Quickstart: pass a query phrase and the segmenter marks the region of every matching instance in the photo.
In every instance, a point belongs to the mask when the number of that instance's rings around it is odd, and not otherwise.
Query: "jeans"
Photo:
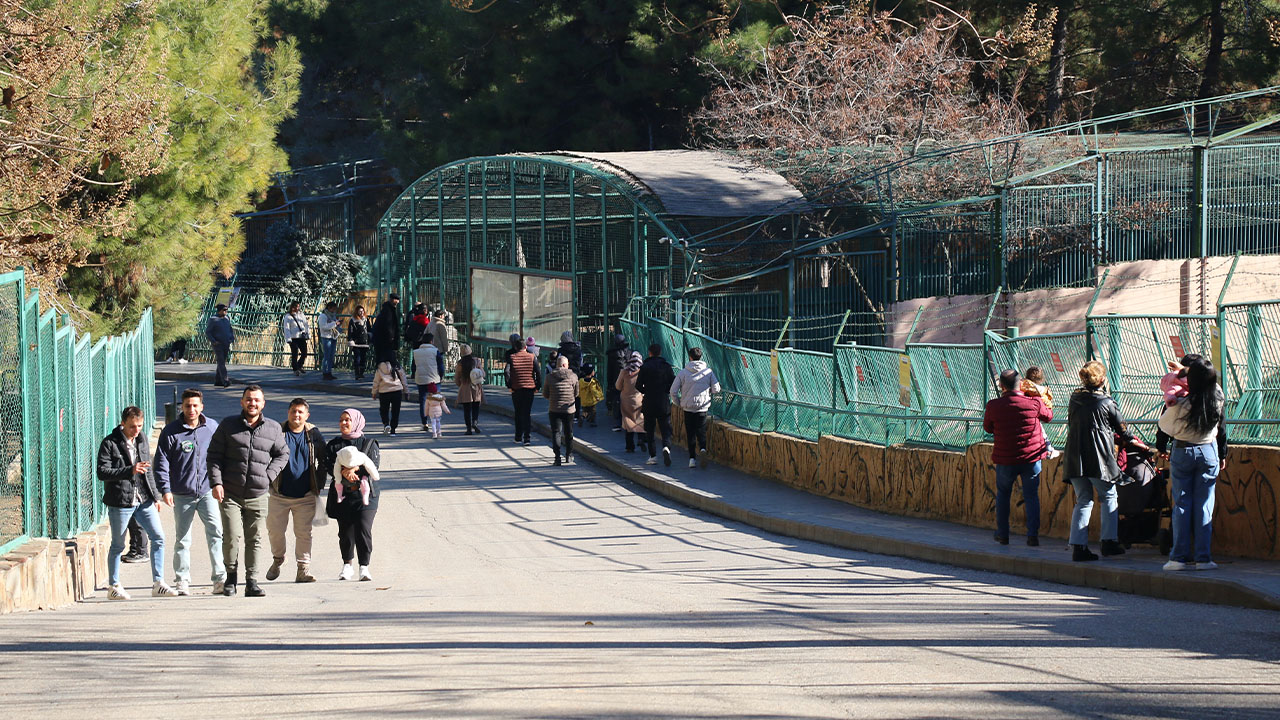
[[[357,378],[362,378],[364,374],[368,347],[358,347],[354,346],[351,348],[353,369],[353,375]]]
[[[529,441],[531,429],[531,411],[534,399],[535,389],[513,389],[511,393],[514,409],[515,433],[515,440]]]
[[[1072,478],[1071,482],[1076,495],[1076,504],[1073,512],[1069,543],[1073,545],[1088,545],[1088,527],[1093,505],[1093,492],[1095,488],[1102,503],[1100,540],[1110,540],[1114,541],[1118,539],[1118,510],[1116,484],[1097,478]]]
[[[283,562],[286,549],[286,530],[292,517],[295,540],[295,559],[299,565],[308,565],[311,559],[312,539],[312,524],[316,508],[316,494],[309,492],[301,498],[293,498],[270,492],[268,496],[267,528],[273,561]]]
[[[997,537],[1007,539],[1009,535],[1009,519],[1012,488],[1016,480],[1021,476],[1028,537],[1037,537],[1040,523],[1040,507],[1038,493],[1041,471],[1041,461],[1012,465],[996,464],[996,509]]]
[[[325,375],[332,375],[336,352],[336,344],[337,342],[335,338],[320,338],[322,357],[321,371]]]
[[[173,565],[176,581],[183,582],[190,582],[190,558],[191,528],[194,518],[198,513],[203,525],[212,569],[211,578],[214,583],[225,580],[226,576],[222,546],[222,526],[218,503],[214,498],[210,490],[198,497],[186,495],[174,495],[175,543]]]
[[[398,390],[389,392],[384,391],[379,394],[379,406],[380,418],[384,426],[389,426],[393,431],[397,429],[399,420],[400,412],[404,394],[404,391]]]
[[[478,429],[477,426],[480,402],[474,402],[462,403],[464,415],[464,420],[468,429],[473,430]]]
[[[683,414],[686,438],[690,459],[698,458],[698,448],[705,450],[707,447],[706,412],[686,411]]]
[[[296,373],[303,372],[308,355],[307,344],[307,337],[293,339],[289,341],[290,351],[290,362],[292,370]]]
[[[673,432],[669,414],[657,415],[646,411],[644,418],[645,441],[648,446],[649,457],[655,457],[657,450],[655,440],[655,424],[662,434],[662,449],[667,450]]]
[[[226,569],[229,574],[236,574],[239,566],[239,557],[242,540],[245,548],[245,574],[237,576],[243,580],[256,580],[259,572],[266,563],[266,549],[264,545],[268,507],[268,495],[251,498],[235,498],[228,494],[221,505],[224,534],[223,550]]]
[[[215,374],[215,385],[220,386],[224,386],[229,385],[229,379],[226,365],[230,349],[229,345],[221,343],[213,343],[212,348],[214,353],[216,365]]]
[[[557,458],[561,457],[561,451],[563,447],[563,456],[567,458],[571,455],[573,442],[573,418],[572,413],[565,413],[549,412],[549,419],[551,431],[553,453]]]
[[[1170,452],[1170,464],[1173,502],[1172,519],[1173,544],[1170,559],[1182,562],[1206,563],[1211,561],[1212,518],[1215,505],[1216,482],[1221,469],[1216,444],[1186,445],[1177,442]]]
[[[118,584],[121,559],[125,548],[127,527],[130,519],[136,518],[150,539],[151,543],[150,561],[152,570],[153,582],[162,582],[163,575],[165,539],[158,511],[154,502],[148,502],[139,506],[124,508],[107,507],[111,531],[111,540],[108,556],[108,578],[110,586]]]

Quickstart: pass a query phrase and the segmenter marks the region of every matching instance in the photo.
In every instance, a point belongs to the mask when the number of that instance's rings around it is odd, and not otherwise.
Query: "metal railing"
[[[0,275],[0,468],[0,553],[34,537],[68,537],[96,526],[103,517],[100,486],[96,478],[96,453],[100,440],[117,425],[122,410],[130,404],[142,408],[145,417],[155,419],[152,310],[145,311],[135,329],[123,335],[94,340],[76,331],[67,318],[48,310],[41,314],[37,295],[27,295],[24,274],[21,270]]]

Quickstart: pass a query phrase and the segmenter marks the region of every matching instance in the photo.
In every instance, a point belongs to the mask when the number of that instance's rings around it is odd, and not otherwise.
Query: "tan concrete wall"
[[[110,543],[109,534],[104,526],[94,531],[83,533],[71,539],[34,539],[0,558],[0,614],[22,611],[52,609],[66,606],[92,595],[96,588],[105,587],[107,580],[107,554]]]
[[[1204,260],[1147,260],[1110,265],[1106,283],[1092,311],[1096,314],[1213,314],[1234,259],[1229,257],[1215,257]],[[916,342],[980,343],[991,295],[964,295],[915,299],[894,304],[889,313],[890,345],[902,348],[918,309],[924,309],[912,340]],[[1047,289],[1007,293],[994,308],[992,327],[999,329],[1016,325],[1022,335],[1084,331],[1084,319],[1095,293],[1093,288]],[[1241,256],[1224,301],[1230,303],[1280,299],[1280,255]]]
[[[724,465],[810,492],[886,513],[948,521],[979,527],[994,528],[995,477],[990,444],[977,444],[962,453],[900,446],[887,447],[827,436],[816,442],[770,433],[758,433],[712,420],[708,434],[711,457]],[[1213,544],[1215,552],[1227,556],[1280,559],[1280,539],[1276,536],[1280,509],[1280,448],[1234,445],[1226,471],[1218,482]],[[1067,539],[1075,495],[1062,478],[1058,460],[1045,461],[1040,487],[1041,535]],[[1026,527],[1020,489],[1015,489],[1010,525],[1016,535]],[[1096,538],[1098,522],[1096,511],[1091,525]],[[683,431],[675,432],[683,444]],[[672,418],[678,422],[678,408]]]

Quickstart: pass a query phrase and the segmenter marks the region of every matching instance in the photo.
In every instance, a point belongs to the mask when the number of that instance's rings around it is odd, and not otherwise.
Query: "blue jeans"
[[[175,547],[173,565],[176,580],[180,582],[190,582],[190,559],[191,529],[192,523],[197,513],[203,523],[212,570],[210,579],[215,582],[225,581],[226,574],[222,549],[222,525],[219,507],[211,492],[207,492],[199,497],[187,495],[175,495]]]
[[[337,340],[334,338],[320,338],[322,354],[322,364],[321,368],[324,375],[331,375],[335,361],[336,347]]]
[[[1007,539],[1009,535],[1009,519],[1012,488],[1017,478],[1021,476],[1028,537],[1037,537],[1040,523],[1040,505],[1038,495],[1038,489],[1042,467],[1040,461],[1014,465],[996,465],[996,517],[997,527],[996,536]]]
[[[1074,489],[1076,497],[1069,542],[1074,545],[1088,545],[1088,528],[1093,506],[1093,493],[1095,489],[1102,504],[1100,515],[1101,525],[1100,540],[1118,540],[1118,504],[1116,487],[1114,483],[1104,481],[1099,478],[1072,478],[1070,482]]]
[[[127,527],[131,518],[136,518],[151,542],[150,558],[153,578],[153,582],[163,581],[164,551],[165,539],[158,511],[153,501],[139,506],[124,508],[107,507],[111,531],[111,542],[108,555],[108,577],[110,585],[118,584],[121,559],[126,546]]]
[[[1173,544],[1170,559],[1185,562],[1207,563],[1211,561],[1212,516],[1214,511],[1216,483],[1219,474],[1220,464],[1216,445],[1212,443],[1197,445],[1183,445],[1179,443],[1170,450],[1170,463],[1173,501],[1172,520]],[[1194,537],[1194,557],[1191,551]]]

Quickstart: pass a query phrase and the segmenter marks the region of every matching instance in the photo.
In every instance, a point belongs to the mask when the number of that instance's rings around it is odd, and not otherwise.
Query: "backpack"
[[[483,385],[485,378],[485,373],[480,367],[475,367],[470,372],[469,376],[470,382],[474,385]]]

